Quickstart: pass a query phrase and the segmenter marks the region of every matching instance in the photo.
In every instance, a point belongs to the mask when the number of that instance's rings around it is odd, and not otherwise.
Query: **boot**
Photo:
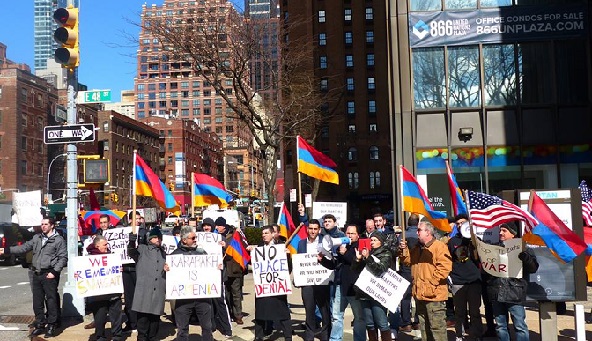
[[[368,335],[368,341],[378,341],[378,331],[375,329],[369,329],[368,327],[367,331]]]
[[[385,330],[387,331],[380,331],[381,337],[381,341],[392,341],[391,333],[390,330]]]

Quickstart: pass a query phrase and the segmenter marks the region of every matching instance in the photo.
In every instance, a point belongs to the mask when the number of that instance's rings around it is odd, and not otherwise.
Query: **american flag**
[[[592,226],[592,190],[588,186],[585,180],[582,180],[579,186],[581,191],[582,201],[582,216],[587,226]]]
[[[538,224],[536,220],[531,214],[517,206],[498,197],[489,195],[483,193],[468,191],[469,213],[474,226],[486,228],[492,228],[501,224],[517,220],[523,220],[526,234],[530,232],[532,228]]]

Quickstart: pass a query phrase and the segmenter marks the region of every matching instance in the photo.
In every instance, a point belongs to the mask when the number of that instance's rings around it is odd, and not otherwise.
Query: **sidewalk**
[[[245,294],[243,302],[243,310],[250,315],[244,318],[244,324],[239,326],[232,322],[234,340],[254,340],[254,299],[252,274],[245,276],[244,287]],[[302,340],[303,331],[301,325],[304,320],[304,309],[302,305],[299,288],[293,288],[293,294],[289,296],[294,332],[294,340]],[[84,325],[92,320],[92,315],[87,315],[84,322],[77,323],[66,327],[63,332],[51,340],[77,341],[88,340],[94,330],[85,330]],[[559,316],[557,318],[559,340],[575,340],[575,324],[573,316],[573,301],[567,304],[567,314]],[[527,323],[531,332],[530,341],[541,340],[540,334],[538,306],[527,307]],[[167,303],[164,308],[167,315],[162,317],[159,335],[160,340],[174,340],[176,331],[175,327],[168,318],[171,311]],[[344,341],[353,341],[351,324],[352,319],[351,310],[347,309],[345,313],[344,330]],[[200,326],[190,326],[190,340],[201,340]],[[587,314],[592,307],[592,288],[588,288],[589,301],[577,302],[584,305]],[[413,333],[400,333],[398,340],[407,341],[413,340]],[[586,340],[592,340],[592,324],[587,324],[586,329]],[[275,331],[269,340],[283,339],[280,332]],[[454,340],[454,334],[452,329],[448,329],[448,340]],[[214,340],[223,340],[222,335],[218,331],[214,335]],[[137,334],[128,334],[126,340],[136,340]],[[489,338],[488,340],[494,340],[497,338]]]

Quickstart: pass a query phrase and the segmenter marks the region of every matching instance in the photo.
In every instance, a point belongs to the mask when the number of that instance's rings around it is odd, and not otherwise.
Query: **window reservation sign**
[[[508,43],[530,41],[586,37],[588,29],[588,12],[586,4],[579,4],[575,5],[553,6],[513,6],[467,11],[412,12],[408,15],[410,43],[411,48],[444,46],[448,45],[453,46],[486,43]]]

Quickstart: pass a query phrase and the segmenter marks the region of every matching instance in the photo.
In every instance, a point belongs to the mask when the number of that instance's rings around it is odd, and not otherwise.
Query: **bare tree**
[[[229,2],[209,0],[189,8],[185,7],[182,12],[175,10],[174,16],[163,15],[143,17],[141,25],[144,31],[158,40],[171,61],[190,64],[192,74],[201,78],[209,83],[232,111],[226,115],[238,121],[242,129],[247,129],[260,149],[264,164],[263,175],[270,207],[275,206],[274,193],[277,162],[280,156],[280,147],[285,139],[293,137],[299,132],[316,129],[323,118],[319,109],[332,95],[322,91],[314,76],[312,61],[312,41],[296,41],[298,49],[288,49],[288,44],[293,45],[295,41],[289,41],[288,33],[297,23],[288,23],[278,19],[249,19],[237,13]],[[260,72],[262,81],[253,85],[253,72]],[[269,220],[274,221],[273,209]],[[259,92],[272,95],[258,96]]]

